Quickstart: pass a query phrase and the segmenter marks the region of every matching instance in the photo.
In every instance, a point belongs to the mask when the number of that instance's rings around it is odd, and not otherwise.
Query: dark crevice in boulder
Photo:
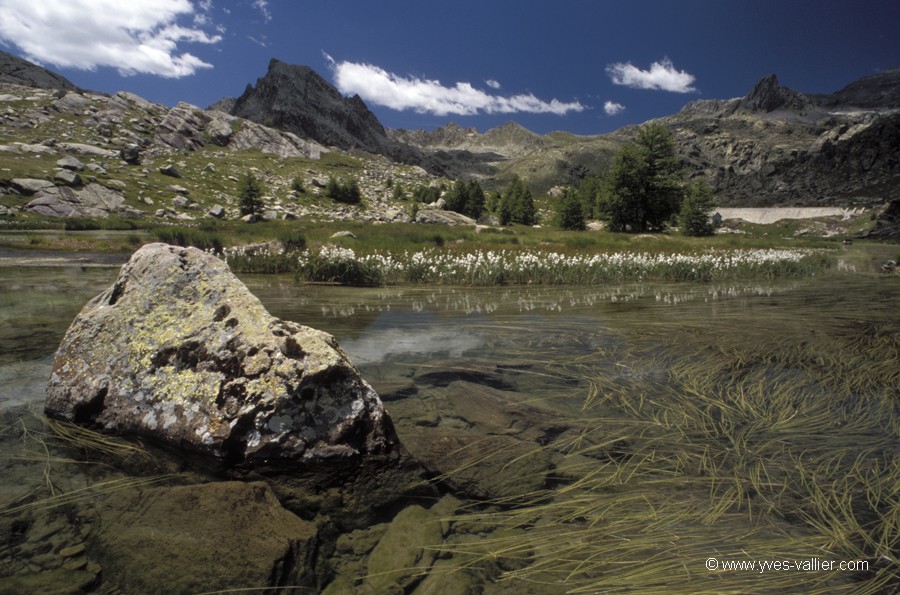
[[[225,304],[221,304],[215,311],[212,319],[216,322],[220,322],[226,318],[231,311],[230,305]]]
[[[185,369],[196,370],[199,364],[208,360],[209,356],[204,346],[199,341],[192,341],[183,344],[177,347],[166,347],[158,351],[151,360],[151,364],[154,369],[170,366],[174,367],[177,372]]]
[[[89,425],[95,421],[104,410],[105,400],[108,393],[108,386],[102,386],[93,398],[77,405],[73,409],[73,421],[78,424]]]
[[[282,354],[286,357],[297,360],[302,359],[305,355],[305,353],[297,341],[292,336],[287,336],[284,341],[279,344]]]
[[[229,435],[222,443],[223,459],[226,466],[231,466],[239,464],[245,460],[245,452],[247,448],[246,438],[253,427],[255,414],[255,410],[242,415],[244,416],[238,418]]]
[[[116,304],[124,292],[127,283],[126,279],[122,281],[114,284],[107,304],[111,306]]]

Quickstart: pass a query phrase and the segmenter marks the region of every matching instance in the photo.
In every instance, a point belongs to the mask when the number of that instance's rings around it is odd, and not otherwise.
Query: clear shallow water
[[[472,453],[474,446],[496,446],[499,459],[466,468],[443,485],[462,498],[496,499],[573,481],[557,448],[535,459],[525,455],[586,430],[580,423],[587,416],[620,416],[612,397],[597,411],[585,407],[595,385],[608,393],[650,398],[670,383],[668,363],[689,352],[701,362],[708,347],[745,341],[763,355],[770,341],[773,350],[815,340],[815,336],[855,337],[877,328],[896,329],[899,324],[900,278],[863,273],[837,273],[822,279],[721,284],[640,284],[592,288],[550,287],[448,288],[444,287],[354,288],[297,285],[291,277],[244,275],[243,280],[274,315],[331,332],[381,396],[411,452],[440,472],[469,465],[465,457],[454,459],[448,452]],[[105,289],[115,278],[117,268],[78,267],[0,267],[0,409],[40,408],[52,355],[68,325],[86,301]],[[880,457],[892,457],[888,448],[897,408],[864,434],[847,433],[846,453],[875,444]],[[8,465],[3,501],[42,484],[41,469]],[[366,575],[366,556],[356,553],[334,563],[341,576]],[[462,529],[445,537],[444,546],[451,547],[454,539],[490,540],[495,533]],[[492,579],[477,577],[472,580],[496,593],[520,582],[493,584]],[[809,537],[804,526],[785,528],[781,519],[771,527]],[[561,592],[551,572],[539,591]],[[746,521],[727,518],[734,534],[746,528]],[[744,589],[763,592],[770,587],[745,584]],[[362,534],[348,537],[352,544],[371,537]],[[451,447],[436,448],[438,440],[447,440]],[[85,478],[63,480],[81,486]],[[727,533],[714,538],[727,543]]]

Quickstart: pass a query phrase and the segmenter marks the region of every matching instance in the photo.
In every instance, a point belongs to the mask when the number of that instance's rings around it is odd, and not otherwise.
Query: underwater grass
[[[898,451],[900,326],[896,314],[877,306],[852,320],[830,316],[826,295],[808,305],[822,320],[813,334],[793,310],[759,312],[759,323],[751,328],[731,320],[656,320],[631,340],[604,345],[595,358],[546,362],[547,369],[566,371],[583,386],[580,427],[543,447],[558,456],[557,474],[542,491],[469,506],[465,513],[448,518],[459,538],[438,548],[460,570],[505,561],[499,580],[570,593],[637,592],[742,593],[746,592],[883,593],[900,589],[900,457]],[[777,561],[841,560],[860,564],[858,570],[742,570],[704,567],[710,557],[722,563]],[[508,535],[477,532],[483,525],[519,530]]]
[[[22,461],[40,464],[42,469],[43,485],[33,485],[25,492],[11,501],[0,504],[0,516],[14,516],[27,512],[45,510],[92,500],[98,496],[110,494],[121,490],[148,486],[171,480],[176,475],[168,474],[158,474],[136,477],[127,476],[115,477],[80,487],[64,490],[57,486],[55,479],[57,465],[98,465],[109,467],[107,463],[98,463],[98,459],[125,461],[138,459],[148,463],[152,456],[140,446],[118,438],[99,433],[72,423],[48,418],[32,410],[30,415],[3,429],[3,433],[13,431],[21,436],[22,446],[21,453],[13,458]],[[64,455],[75,450],[81,458],[72,458]]]

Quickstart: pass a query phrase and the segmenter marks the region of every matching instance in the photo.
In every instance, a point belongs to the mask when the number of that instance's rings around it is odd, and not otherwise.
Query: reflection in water
[[[690,302],[716,302],[743,296],[769,296],[794,290],[801,282],[795,281],[767,284],[631,284],[603,287],[529,287],[515,286],[491,288],[419,287],[354,288],[298,285],[291,276],[244,275],[243,280],[275,316],[331,332],[359,364],[382,362],[387,356],[433,354],[456,357],[479,347],[492,324],[511,325],[519,316],[543,314],[554,317],[540,326],[583,324],[563,319],[559,315],[588,319],[586,326],[602,326],[611,306],[618,317],[623,305],[633,310],[661,304],[675,305]],[[0,403],[41,401],[52,355],[69,325],[84,303],[107,288],[118,272],[116,268],[48,267],[6,267],[0,267]],[[554,333],[551,327],[540,332]]]
[[[379,315],[360,337],[340,340],[341,347],[357,365],[370,365],[382,362],[391,356],[446,357],[460,357],[481,345],[483,340],[476,331],[468,328],[469,324],[463,321],[457,325],[449,326],[442,320],[435,316],[413,308],[414,314],[394,312],[386,312]]]
[[[709,302],[744,296],[770,296],[791,291],[803,285],[801,281],[793,280],[758,283],[699,284],[681,283],[670,284],[650,283],[614,285],[600,288],[560,286],[542,287],[512,286],[486,288],[482,287],[451,287],[429,288],[415,287],[359,288],[300,286],[290,283],[270,283],[251,276],[244,279],[253,292],[261,297],[271,311],[302,311],[307,317],[312,313],[310,305],[318,308],[315,314],[324,318],[348,318],[398,310],[460,314],[495,314],[557,312],[589,308],[607,303],[615,304],[651,300],[667,304],[697,301]]]

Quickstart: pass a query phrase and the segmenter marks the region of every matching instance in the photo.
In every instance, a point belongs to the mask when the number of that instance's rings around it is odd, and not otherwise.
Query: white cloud
[[[258,39],[253,36],[247,36],[247,39],[263,48],[268,48],[270,45],[268,41],[268,37],[263,34],[262,39]]]
[[[489,79],[484,82],[489,86],[489,87],[496,90],[501,88],[501,84],[497,81],[493,79]]]
[[[652,63],[649,70],[642,70],[630,63],[617,63],[607,66],[606,71],[614,84],[641,89],[662,90],[680,93],[687,93],[697,91],[692,85],[696,77],[684,71],[677,70],[670,59],[665,58],[661,61]]]
[[[620,113],[625,110],[625,106],[619,103],[611,101],[605,101],[603,108],[605,113],[609,116],[614,116]]]
[[[268,6],[268,0],[252,0],[252,6],[258,10],[259,10],[266,22],[268,22],[272,20],[271,12]]]
[[[410,109],[420,113],[430,113],[437,116],[525,112],[532,113],[548,113],[563,115],[571,111],[580,112],[587,108],[578,102],[562,102],[556,99],[546,102],[529,93],[509,96],[492,95],[482,90],[477,89],[467,82],[458,82],[452,87],[443,86],[439,81],[414,77],[404,77],[390,73],[379,67],[363,63],[335,62],[325,53],[333,70],[335,83],[338,89],[346,95],[358,94],[366,101],[398,110]]]
[[[170,78],[183,77],[212,66],[194,55],[180,50],[179,45],[186,43],[214,44],[221,40],[221,36],[209,34],[200,28],[208,23],[209,3],[201,2],[199,14],[190,0],[142,0],[138,2],[117,0],[0,0],[0,39],[16,46],[31,60],[63,67],[91,70],[101,67],[114,67],[123,75],[150,74]],[[177,19],[195,17],[192,28],[177,24]]]

